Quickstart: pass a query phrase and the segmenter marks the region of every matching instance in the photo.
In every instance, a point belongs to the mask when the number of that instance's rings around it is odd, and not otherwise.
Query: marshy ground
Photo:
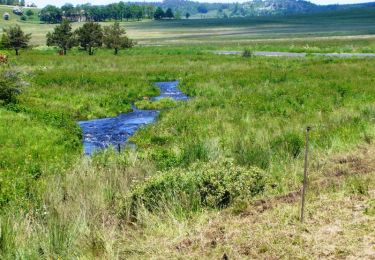
[[[375,40],[371,34],[375,25],[368,13],[350,15],[358,24],[341,23],[345,14],[313,20],[332,23],[332,28],[343,28],[340,32],[332,30],[321,39],[319,33],[308,36],[283,34],[277,39],[246,39],[255,36],[242,28],[241,22],[251,27],[266,27],[259,19],[230,21],[226,26],[234,31],[244,30],[245,38],[239,39],[223,35],[215,39],[205,36],[200,44],[196,35],[181,38],[184,42],[169,45],[162,40],[152,39],[153,46],[140,45],[117,56],[106,50],[99,50],[92,56],[74,49],[65,56],[58,56],[55,50],[41,48],[22,52],[20,57],[10,56],[10,68],[18,71],[28,83],[15,105],[0,106],[0,256],[5,259],[68,258],[73,257],[107,259],[182,258],[270,258],[374,258],[374,214],[375,210],[374,195],[375,85],[375,59],[370,57],[358,58],[340,58],[309,55],[305,58],[249,57],[217,55],[209,52],[215,50],[242,50],[245,46],[255,51],[327,52],[374,52]],[[89,158],[83,156],[82,135],[77,121],[111,117],[131,111],[133,102],[140,108],[161,109],[158,122],[143,129],[129,139],[138,147],[117,153],[110,149]],[[303,167],[304,132],[308,124],[311,128],[310,184],[308,190],[306,222],[302,224],[298,221]],[[179,80],[181,90],[193,99],[188,102],[149,102],[149,98],[160,95],[153,82]],[[179,28],[173,23],[129,23],[129,34],[138,35],[141,43],[146,31],[162,31],[161,37],[181,29],[183,21],[179,21]],[[299,19],[293,17],[266,24],[291,24],[291,31]],[[312,32],[310,21],[299,25],[298,30]],[[200,31],[201,27],[198,21],[193,21],[185,28]],[[215,30],[224,24],[210,25],[213,21],[206,21],[209,30]],[[44,42],[36,32],[34,42]],[[342,25],[334,26],[335,20]]]

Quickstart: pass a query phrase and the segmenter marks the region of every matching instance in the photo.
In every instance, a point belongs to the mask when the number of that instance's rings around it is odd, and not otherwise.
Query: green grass
[[[131,103],[158,94],[153,82],[179,79],[183,91],[194,98],[187,103],[178,104],[176,108],[162,111],[159,122],[141,131],[131,139],[138,147],[143,159],[150,162],[159,170],[188,165],[198,160],[204,161],[217,159],[222,156],[234,158],[237,164],[248,166],[256,166],[266,170],[271,177],[271,181],[277,183],[277,193],[299,185],[300,177],[298,169],[301,165],[301,152],[303,148],[303,130],[308,125],[315,126],[312,141],[315,148],[322,152],[341,150],[364,140],[370,141],[373,135],[372,118],[375,93],[371,87],[371,77],[374,59],[334,59],[326,58],[288,59],[225,57],[202,52],[198,49],[171,49],[150,47],[133,49],[117,57],[108,56],[109,52],[103,51],[92,57],[77,52],[65,57],[42,51],[25,52],[20,58],[11,57],[11,63],[28,73],[31,84],[23,93],[18,104],[9,108],[8,117],[23,115],[34,121],[33,126],[46,133],[44,137],[27,139],[27,133],[36,131],[15,125],[9,131],[22,134],[26,137],[17,136],[2,149],[2,158],[13,157],[14,161],[5,168],[13,172],[26,162],[30,146],[38,145],[40,139],[57,144],[56,148],[49,145],[41,145],[51,150],[58,148],[55,152],[47,152],[40,148],[34,153],[43,152],[51,168],[60,164],[60,157],[66,155],[78,159],[82,147],[77,144],[80,136],[74,121],[115,115],[121,112],[129,111]],[[64,134],[52,134],[50,140],[48,132],[43,130],[44,125]],[[21,145],[14,157],[12,144],[18,140]]]
[[[175,257],[180,253],[185,257],[220,258],[225,252],[237,257],[307,256],[300,249],[307,246],[299,232],[305,227],[297,225],[297,204],[281,206],[267,213],[268,219],[261,219],[262,227],[253,223],[249,232],[242,227],[253,213],[247,209],[253,200],[274,196],[298,190],[302,182],[304,137],[306,127],[311,126],[311,174],[313,182],[322,183],[327,200],[333,207],[363,201],[363,214],[369,217],[373,215],[372,180],[364,175],[373,171],[370,152],[358,158],[354,156],[336,160],[332,171],[330,158],[363,145],[372,147],[374,141],[375,93],[372,76],[375,72],[375,58],[346,58],[308,57],[304,59],[227,56],[211,54],[209,49],[291,50],[295,52],[317,47],[321,52],[340,51],[373,51],[375,46],[373,38],[330,38],[318,40],[312,27],[306,22],[304,30],[311,30],[313,38],[249,41],[248,35],[238,44],[232,44],[235,39],[207,38],[200,45],[138,46],[115,57],[110,50],[98,50],[93,57],[74,49],[65,56],[58,56],[55,51],[43,48],[23,51],[18,58],[10,52],[8,69],[18,70],[29,83],[18,98],[18,103],[0,107],[0,258],[124,258]],[[158,122],[139,131],[130,141],[136,143],[136,150],[128,149],[119,154],[110,149],[91,158],[82,157],[81,135],[76,121],[110,116],[129,111],[133,102],[141,107],[162,109]],[[176,21],[169,24],[154,22],[128,23],[140,40],[148,28],[161,36],[181,29],[184,22],[188,23],[185,29],[199,31],[199,21]],[[181,89],[192,98],[187,103],[164,100],[151,104],[146,100],[159,93],[153,82],[179,80]],[[313,203],[307,216],[315,221],[307,223],[310,230],[316,222],[324,229],[324,221],[332,223],[332,216],[346,218],[351,212],[342,209],[346,215],[324,213],[331,211],[321,206],[320,186],[315,184],[314,193],[309,198]],[[290,17],[284,18],[258,18],[231,20],[227,25],[237,31],[243,26],[263,26],[271,19],[270,25],[291,23],[291,29],[300,19]],[[353,14],[348,21],[359,19],[357,24],[348,23],[337,26],[338,30],[358,27],[371,34],[369,11],[363,15]],[[370,224],[355,228],[355,235],[345,234],[340,243],[348,244],[356,234],[363,235]],[[235,232],[223,243],[224,230],[210,220],[224,223],[223,228],[234,227]],[[355,251],[338,246],[331,256],[355,255]],[[321,17],[320,26],[331,19],[342,22],[346,16]],[[247,241],[254,243],[256,251],[242,251]],[[285,225],[294,232],[284,243]],[[209,30],[218,28],[218,21],[208,20]],[[268,235],[264,240],[251,236],[251,232]],[[321,256],[316,248],[308,247],[309,253]],[[340,169],[346,161],[350,171]],[[313,22],[318,15],[305,17]],[[215,234],[199,234],[201,229]],[[149,42],[166,43],[155,38]],[[249,190],[242,193],[244,182]],[[198,237],[208,238],[200,244]],[[276,229],[269,228],[269,219]],[[199,39],[193,33],[190,39]],[[344,173],[358,176],[340,176]],[[315,213],[322,218],[312,218]]]
[[[146,45],[184,45],[189,44],[211,46],[230,46],[252,44],[256,40],[296,39],[323,37],[363,35],[373,35],[375,32],[373,17],[375,13],[375,8],[357,9],[302,15],[266,17],[256,17],[221,19],[192,19],[172,20],[154,21],[146,20],[138,22],[124,22],[122,23],[126,28],[130,37],[136,40],[139,44]],[[33,21],[21,23],[14,18],[7,22],[0,19],[0,29],[12,24],[16,23],[20,24],[25,31],[33,34],[32,44],[37,45],[45,45],[45,36],[46,32],[51,31],[54,25],[42,24],[38,24]],[[72,27],[76,28],[82,25],[81,23],[74,23]],[[373,51],[373,45],[369,48]]]

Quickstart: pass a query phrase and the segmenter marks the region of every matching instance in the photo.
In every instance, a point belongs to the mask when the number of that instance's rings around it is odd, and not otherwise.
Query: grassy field
[[[134,39],[141,45],[195,45],[208,48],[242,48],[249,45],[258,50],[277,50],[289,48],[299,51],[315,47],[309,45],[310,42],[318,44],[318,51],[332,51],[336,45],[328,42],[331,48],[325,47],[325,42],[333,37],[335,43],[338,37],[345,41],[346,36],[361,35],[365,42],[360,42],[358,48],[355,40],[347,41],[348,45],[342,45],[338,51],[358,52],[374,52],[375,48],[373,44],[368,44],[373,38],[375,31],[374,18],[375,8],[358,9],[303,15],[272,17],[257,17],[222,19],[192,19],[156,21],[150,20],[127,22],[122,23],[126,28],[130,37]],[[20,24],[27,33],[33,33],[32,44],[39,45],[45,45],[45,33],[53,29],[54,25],[40,24],[33,21],[21,22],[12,17],[11,21],[0,20],[0,29],[15,23]],[[77,28],[83,24],[75,22],[72,27]],[[321,41],[322,37],[327,39]]]
[[[203,36],[200,44],[183,45],[193,39],[200,41],[196,34],[200,29],[199,21],[153,22],[128,23],[128,29],[142,44],[115,57],[109,50],[98,50],[93,57],[74,49],[65,56],[58,56],[56,51],[41,48],[22,52],[18,58],[10,54],[10,62],[2,70],[17,70],[26,84],[17,103],[0,107],[0,230],[0,259],[79,258],[87,259],[202,258],[220,258],[226,255],[230,258],[345,258],[371,258],[374,254],[375,178],[374,145],[375,91],[374,87],[375,58],[346,58],[308,57],[304,59],[226,56],[209,53],[210,49],[241,49],[245,46],[255,49],[304,51],[308,48],[321,51],[372,52],[375,47],[369,10],[360,17],[355,12],[334,31],[333,26],[329,37],[319,39],[311,24],[303,23],[305,33],[311,30],[310,38],[295,33],[293,39],[249,39],[249,32],[238,44],[220,33],[213,38]],[[158,94],[153,82],[180,80],[180,88],[192,98],[186,103],[173,103],[173,109],[163,109],[157,123],[141,130],[130,140],[138,146],[136,150],[125,150],[119,154],[110,149],[89,158],[82,156],[81,134],[76,122],[80,120],[110,116],[129,111],[132,103]],[[311,138],[310,185],[308,192],[306,223],[298,222],[299,190],[302,182],[304,138],[306,126],[312,126]],[[208,30],[215,30],[222,26],[235,30],[265,26],[267,18],[254,18],[245,20],[228,20],[226,24],[213,20],[206,21]],[[276,18],[270,24],[275,28],[279,18],[280,28],[290,22],[290,31],[300,20],[296,17]],[[338,22],[346,20],[344,13],[333,17],[324,16],[318,21],[323,24],[334,18]],[[159,36],[148,41],[163,46],[147,46],[146,28]],[[160,36],[175,33],[175,39],[159,40]],[[178,29],[191,34],[191,39],[177,34]],[[41,31],[44,25],[27,24]],[[366,36],[349,36],[361,32]]]

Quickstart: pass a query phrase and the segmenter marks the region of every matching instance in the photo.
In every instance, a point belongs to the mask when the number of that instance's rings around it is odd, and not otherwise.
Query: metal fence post
[[[308,161],[309,143],[309,134],[311,129],[312,128],[308,126],[306,129],[306,140],[304,164],[304,177],[302,191],[302,196],[301,211],[300,220],[302,224],[304,222],[304,218],[305,200],[305,196],[307,187],[308,177]]]

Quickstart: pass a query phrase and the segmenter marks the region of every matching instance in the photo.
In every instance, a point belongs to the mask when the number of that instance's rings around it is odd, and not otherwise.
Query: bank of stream
[[[91,155],[96,151],[105,149],[111,146],[120,147],[133,135],[142,127],[155,122],[159,114],[159,110],[141,110],[133,106],[133,111],[128,113],[122,113],[115,117],[82,121],[78,122],[82,130],[83,136],[83,146],[85,155]],[[179,81],[171,81],[169,82],[158,82],[154,84],[160,89],[160,95],[152,98],[151,101],[156,101],[165,98],[171,98],[177,101],[184,101],[188,100],[188,96],[183,93],[178,87]]]

